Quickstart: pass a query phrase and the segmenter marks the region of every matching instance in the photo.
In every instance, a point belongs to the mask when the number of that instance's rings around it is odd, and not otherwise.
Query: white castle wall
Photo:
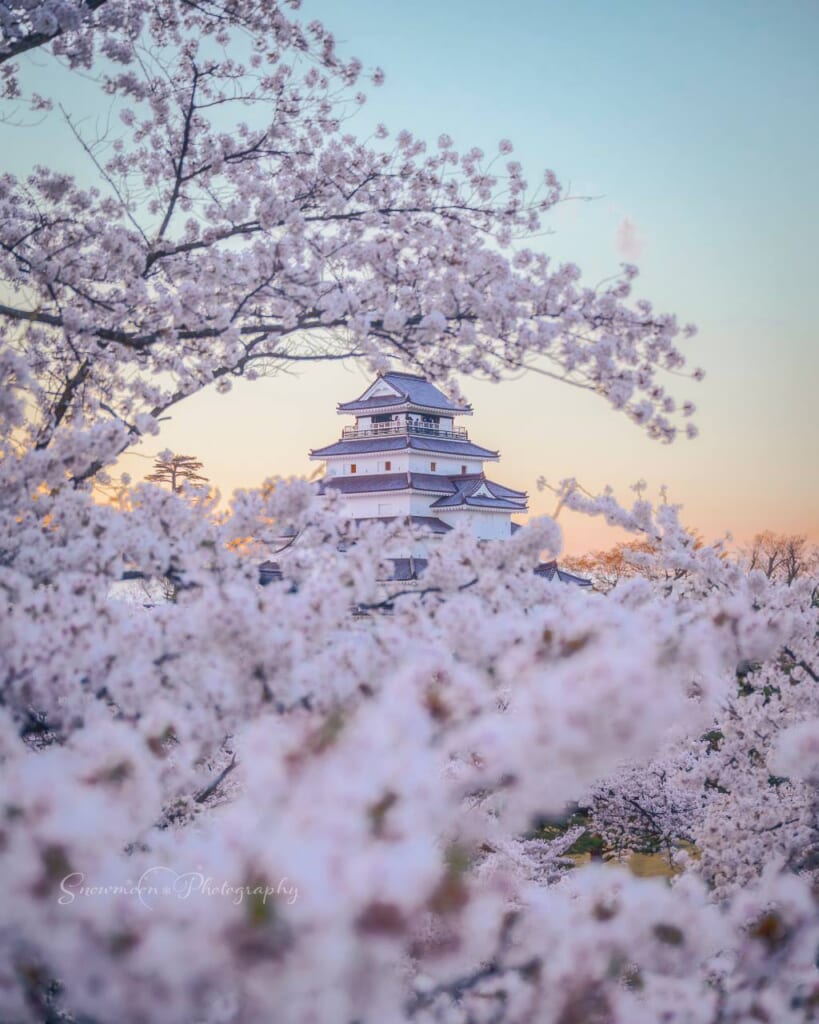
[[[462,467],[466,465],[466,474],[473,474],[480,473],[483,468],[483,460],[475,457],[442,455],[431,452],[414,452],[409,453],[409,468],[410,472],[427,473],[432,472],[447,476],[456,476],[462,474]],[[435,469],[430,468],[434,462]]]
[[[366,518],[382,516],[406,516],[410,515],[427,516],[436,515],[439,510],[430,510],[430,504],[440,496],[434,494],[428,495],[412,494],[408,492],[388,492],[380,494],[348,494],[343,497],[343,507],[353,518]]]
[[[467,475],[480,473],[483,469],[483,460],[472,456],[461,456],[443,455],[432,452],[421,452],[413,451],[394,454],[389,452],[369,453],[352,456],[345,456],[341,459],[331,457],[327,459],[327,476],[351,476],[354,464],[356,476],[379,473],[403,473],[407,472],[424,473],[434,473],[446,476],[461,476],[464,468]],[[390,469],[386,468],[386,462],[390,462]]]
[[[508,539],[511,535],[511,524],[509,512],[476,510],[474,507],[467,510],[453,511],[440,510],[438,514],[441,520],[454,528],[461,525],[464,521],[468,522],[474,536],[480,539]]]
[[[342,459],[336,458],[328,458],[326,477],[352,476],[351,466],[356,465],[356,476],[380,473],[396,473],[408,471],[408,461],[406,453],[393,454],[388,452],[370,453],[354,456],[347,456]],[[390,462],[390,469],[386,468],[386,462]]]
[[[426,514],[414,512],[411,508],[410,494],[406,493],[367,495],[345,495],[343,499],[343,506],[346,512],[353,518],[369,518],[383,516],[406,516],[412,514]]]

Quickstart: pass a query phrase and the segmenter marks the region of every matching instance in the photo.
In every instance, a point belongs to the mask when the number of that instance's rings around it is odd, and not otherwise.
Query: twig
[[[231,773],[238,763],[235,752],[229,763],[223,770],[215,780],[193,797],[195,802],[199,804],[206,802],[211,795],[216,791],[227,776]]]

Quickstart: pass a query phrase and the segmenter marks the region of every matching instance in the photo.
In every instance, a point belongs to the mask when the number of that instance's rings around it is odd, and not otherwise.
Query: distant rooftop
[[[573,584],[584,588],[592,586],[592,580],[581,577],[567,571],[559,568],[556,561],[553,560],[548,562],[542,562],[538,564],[532,572],[537,575],[545,578],[550,581],[556,578],[559,582]]]

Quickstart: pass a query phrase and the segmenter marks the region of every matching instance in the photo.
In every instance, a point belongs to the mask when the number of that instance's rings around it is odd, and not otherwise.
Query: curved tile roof
[[[430,505],[431,509],[477,508],[494,509],[515,512],[524,512],[527,507],[525,503],[521,504],[505,499],[480,495],[475,497],[467,496],[461,493],[450,496],[446,496],[436,500]]]
[[[481,475],[474,475],[469,478],[463,477],[452,477],[453,492],[449,495],[441,498],[431,504],[430,508],[443,508],[470,507],[500,509],[511,511],[525,511],[527,507],[527,495],[487,480]]]
[[[430,507],[454,507],[466,504],[478,507],[505,508],[516,511],[524,511],[527,506],[527,495],[487,480],[482,475],[459,476],[425,473],[406,473],[361,474],[326,478],[320,482],[320,490],[333,489],[345,494],[381,493],[406,490],[419,491],[441,495]],[[489,495],[475,494],[485,487]]]
[[[416,406],[420,408],[437,410],[451,414],[471,414],[472,408],[469,404],[461,405],[451,401],[446,395],[424,377],[412,374],[392,371],[382,375],[366,389],[358,399],[337,405],[338,413],[366,411],[379,407]],[[367,397],[369,391],[380,381],[386,382],[394,391],[394,395],[383,395]]]
[[[322,458],[331,456],[359,454],[374,452],[406,450],[407,449],[460,456],[469,456],[484,459],[499,459],[499,452],[487,449],[468,441],[458,441],[432,437],[411,435],[381,436],[360,440],[339,441],[324,447],[311,450],[310,458]]]
[[[350,476],[326,478],[320,482],[320,492],[325,492],[328,488],[339,491],[344,494],[377,493],[392,491],[398,491],[408,489],[410,485],[407,473],[386,473],[382,474],[366,474]]]
[[[416,450],[458,455],[473,455],[483,458],[499,458],[499,451],[487,449],[472,442],[440,439],[433,436],[422,436],[410,435],[411,447]]]

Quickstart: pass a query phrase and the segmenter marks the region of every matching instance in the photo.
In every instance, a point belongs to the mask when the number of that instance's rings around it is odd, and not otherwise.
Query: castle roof
[[[423,529],[434,534],[443,534],[448,532],[453,528],[435,516],[410,515],[408,516],[376,516],[359,518],[355,521],[359,524],[374,523],[390,523],[400,519],[406,525]]]
[[[430,504],[430,509],[439,509],[451,511],[462,508],[477,508],[515,512],[526,512],[527,505],[516,503],[507,499],[481,495],[472,497],[462,493],[440,498]]]
[[[353,455],[387,451],[401,451],[409,449],[434,453],[476,457],[483,459],[499,459],[499,452],[487,449],[468,441],[451,440],[434,436],[409,435],[388,435],[356,440],[342,440],[321,448],[311,450],[310,458],[317,459],[335,456]]]
[[[321,482],[322,491],[332,489],[344,494],[384,493],[409,490],[437,494],[441,496],[430,504],[430,509],[451,509],[467,507],[523,512],[527,507],[527,496],[525,492],[517,491],[486,479],[482,474],[447,476],[442,474],[410,473],[363,474],[359,476],[330,477]]]
[[[431,503],[430,509],[478,508],[503,510],[515,512],[525,511],[527,507],[525,492],[518,492],[494,483],[480,475],[469,478],[459,477],[450,478],[453,488],[450,494],[442,497]]]
[[[349,402],[337,404],[338,413],[372,412],[379,409],[390,411],[412,409],[433,411],[450,415],[471,414],[473,408],[468,404],[459,404],[452,401],[434,385],[423,377],[412,374],[392,371],[379,376],[364,392],[359,398]]]

